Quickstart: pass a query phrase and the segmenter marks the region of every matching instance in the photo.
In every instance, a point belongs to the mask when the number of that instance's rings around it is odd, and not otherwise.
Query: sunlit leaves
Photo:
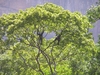
[[[91,23],[95,23],[96,21],[100,20],[100,5],[96,6],[94,6],[87,11],[87,16],[89,20]]]

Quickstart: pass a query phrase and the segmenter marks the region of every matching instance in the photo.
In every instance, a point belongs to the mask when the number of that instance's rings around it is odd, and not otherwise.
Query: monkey
[[[58,46],[61,39],[61,34],[57,36],[56,39],[58,43],[57,42]]]
[[[58,46],[61,39],[62,32],[55,38],[55,42],[57,39],[57,41]]]
[[[41,32],[40,33],[38,29],[37,31],[37,35],[39,36],[39,43],[42,44],[43,36],[44,30]]]

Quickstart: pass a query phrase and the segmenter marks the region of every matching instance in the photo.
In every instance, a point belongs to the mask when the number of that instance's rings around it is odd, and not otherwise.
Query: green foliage
[[[99,68],[100,64],[100,36],[99,39],[98,43],[96,43],[95,48],[96,53],[94,53],[94,57],[93,55],[92,59],[90,63],[93,65],[90,65],[91,67],[89,71],[89,75],[99,75],[100,73],[100,66]],[[87,12],[87,16],[89,20],[91,23],[95,23],[96,21],[100,20],[100,0],[97,1],[99,2],[96,2],[96,5],[90,8]]]
[[[97,2],[97,5],[91,7],[87,12],[87,17],[88,17],[90,22],[93,23],[94,23],[99,20],[100,20],[100,0]]]
[[[47,3],[43,5],[39,5],[34,8],[29,8],[24,11],[21,11],[17,13],[12,14],[4,15],[0,17],[0,35],[3,35],[1,36],[0,37],[0,57],[1,55],[0,60],[0,74],[3,75],[50,75],[89,75],[88,73],[90,72],[91,66],[89,66],[93,56],[94,56],[95,51],[94,47],[95,47],[94,43],[92,39],[91,34],[88,33],[88,29],[92,26],[89,22],[87,17],[85,16],[84,16],[78,12],[71,13],[70,11],[66,10],[63,9],[63,8],[51,3]],[[46,36],[53,32],[56,35],[52,38],[48,39]],[[4,40],[3,38],[5,35],[6,39]]]

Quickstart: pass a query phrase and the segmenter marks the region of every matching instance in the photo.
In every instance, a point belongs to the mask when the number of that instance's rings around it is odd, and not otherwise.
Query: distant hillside
[[[96,1],[99,1],[97,0],[0,0],[0,16],[3,12],[4,13],[15,11],[20,9],[24,9],[32,6],[36,6],[38,4],[43,4],[47,2],[49,2],[62,6],[62,7],[71,11],[79,11],[83,13],[84,14],[85,14],[87,9],[89,9],[91,5],[95,4]]]

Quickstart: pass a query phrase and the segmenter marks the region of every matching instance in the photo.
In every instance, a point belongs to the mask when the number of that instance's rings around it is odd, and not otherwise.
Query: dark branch
[[[39,69],[39,72],[43,75],[44,75],[44,74],[40,66],[39,57],[41,52],[39,50],[38,53],[36,57],[36,61]]]

